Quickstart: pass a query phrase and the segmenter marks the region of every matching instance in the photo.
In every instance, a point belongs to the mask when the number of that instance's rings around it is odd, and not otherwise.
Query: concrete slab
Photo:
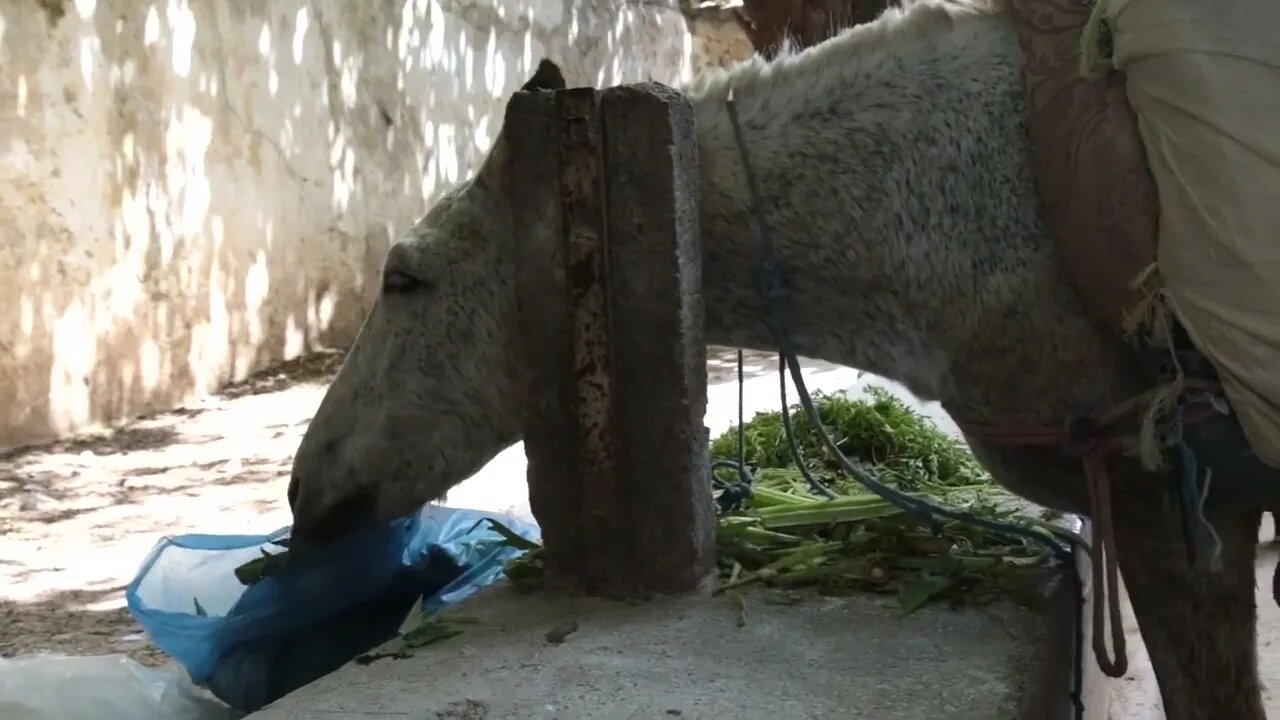
[[[745,593],[745,622],[739,626],[740,605],[728,597],[667,599],[636,605],[541,595],[519,596],[498,585],[469,600],[460,611],[479,620],[462,634],[418,651],[413,657],[345,668],[250,716],[253,720],[304,720],[314,718],[714,718],[863,718],[984,720],[1063,717],[1045,705],[1032,715],[1025,710],[1051,633],[1042,613],[1001,604],[978,611],[959,612],[935,606],[903,618],[893,598],[861,596],[836,598],[807,595],[796,605],[770,604],[772,590]],[[577,626],[560,645],[548,641],[547,633]]]

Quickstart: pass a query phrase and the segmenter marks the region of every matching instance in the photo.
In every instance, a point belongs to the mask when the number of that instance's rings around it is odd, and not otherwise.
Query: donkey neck
[[[1060,275],[1058,259],[1039,222],[1024,117],[1026,110],[1016,35],[1003,15],[957,13],[956,7],[927,1],[773,64],[756,61],[714,78],[693,94],[700,152],[705,293],[709,342],[755,348],[775,347],[756,279],[761,260],[753,203],[763,211],[789,295],[790,331],[799,353],[893,378],[924,399],[939,400],[969,416],[1027,414],[1044,402],[1033,382],[1022,392],[1010,390],[1009,368],[1053,365],[1039,339],[1055,333],[1068,337],[1095,333]],[[751,198],[726,105],[730,87],[761,196]],[[1061,324],[1049,331],[1038,324],[1047,317]]]

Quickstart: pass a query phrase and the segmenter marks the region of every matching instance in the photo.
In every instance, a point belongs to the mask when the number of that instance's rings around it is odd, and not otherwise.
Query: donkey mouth
[[[298,490],[299,480],[296,476],[290,480],[289,499],[294,517],[290,542],[290,553],[300,555],[313,551],[349,534],[375,525],[379,520],[379,493],[374,485],[362,485],[353,493],[346,495],[336,502],[318,507],[306,502],[305,496],[300,499]]]

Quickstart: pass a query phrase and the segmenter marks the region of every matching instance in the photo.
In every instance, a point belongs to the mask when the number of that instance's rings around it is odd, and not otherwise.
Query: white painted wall
[[[350,341],[371,299],[371,288],[387,246],[449,185],[468,175],[497,132],[505,102],[544,54],[561,63],[570,83],[603,85],[647,79],[672,82],[689,73],[693,43],[674,0],[303,0],[0,0],[0,447],[33,442],[152,409],[172,407],[227,381],[320,346]]]

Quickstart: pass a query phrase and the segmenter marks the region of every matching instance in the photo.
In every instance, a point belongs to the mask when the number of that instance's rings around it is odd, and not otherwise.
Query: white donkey
[[[725,105],[731,86],[792,301],[794,342],[801,354],[895,378],[921,398],[938,401],[962,424],[1019,421],[1055,426],[1080,408],[1108,406],[1144,390],[1129,351],[1089,319],[1071,286],[1040,218],[1032,179],[1020,53],[1011,20],[1003,13],[953,1],[920,0],[808,50],[770,62],[756,59],[684,89],[694,103],[700,159],[707,335],[712,344],[761,349],[774,348],[754,282],[758,256],[747,188]],[[411,513],[466,478],[520,437],[526,384],[517,332],[509,180],[504,174],[505,138],[500,135],[479,173],[446,196],[391,249],[385,265],[382,292],[297,451],[289,493],[298,548],[313,545],[358,526]],[[1172,720],[1264,719],[1256,664],[1254,558],[1260,514],[1219,511],[1211,517],[1222,539],[1222,572],[1210,576],[1187,564],[1179,511],[1163,480],[1122,458],[1112,463],[1114,520],[1120,566]],[[974,436],[973,449],[1000,482],[1036,503],[1087,515],[1085,484],[1078,465],[1064,461],[1059,450],[991,445]],[[556,89],[565,85],[558,69],[545,61],[525,89]]]

